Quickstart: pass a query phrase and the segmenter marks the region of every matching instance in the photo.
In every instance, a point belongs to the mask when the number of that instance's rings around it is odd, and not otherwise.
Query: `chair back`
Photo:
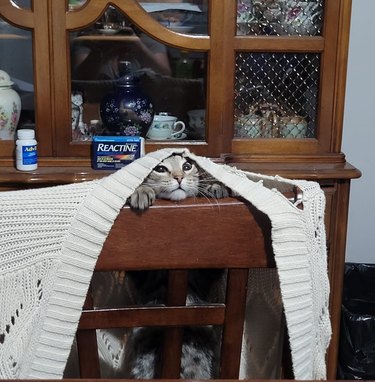
[[[249,268],[271,268],[275,267],[270,238],[270,222],[268,217],[252,207],[233,198],[227,198],[215,201],[202,198],[192,199],[177,204],[159,200],[150,209],[143,213],[136,213],[126,206],[122,209],[108,236],[96,265],[95,272],[124,272],[143,270],[168,270],[168,282],[167,303],[162,306],[123,306],[114,308],[95,306],[91,287],[88,294],[77,332],[77,340],[81,378],[101,378],[100,371],[96,329],[130,328],[150,326],[165,327],[165,331],[162,354],[161,379],[174,379],[180,376],[181,351],[184,327],[213,325],[221,327],[220,379],[238,379],[240,364]],[[224,269],[227,276],[224,302],[186,305],[188,285],[188,271],[197,269]]]

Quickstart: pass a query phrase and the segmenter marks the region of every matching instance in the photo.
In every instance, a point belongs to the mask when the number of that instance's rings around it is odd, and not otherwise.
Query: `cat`
[[[221,198],[229,196],[230,192],[228,188],[216,181],[209,175],[197,166],[193,161],[186,157],[177,154],[167,158],[154,168],[152,172],[130,197],[129,203],[132,208],[138,210],[145,210],[153,204],[156,198],[167,199],[174,201],[179,201],[189,197],[202,196],[216,198]]]
[[[150,174],[131,196],[128,202],[132,209],[139,211],[146,211],[158,198],[178,201],[191,197],[222,198],[230,195],[229,189],[215,180],[196,165],[194,161],[182,155],[172,155],[156,166]],[[185,328],[183,338],[180,377],[184,379],[210,379],[217,378],[219,369],[220,337],[221,333],[219,328],[211,326]],[[164,332],[159,328],[144,327],[132,329],[129,334],[125,350],[124,368],[121,373],[122,378],[151,379],[161,377],[160,370],[162,347]],[[189,271],[187,304],[191,304],[223,302],[225,287],[225,271],[218,269],[202,269]],[[134,304],[165,304],[167,288],[167,271],[133,271],[127,273],[127,282]]]

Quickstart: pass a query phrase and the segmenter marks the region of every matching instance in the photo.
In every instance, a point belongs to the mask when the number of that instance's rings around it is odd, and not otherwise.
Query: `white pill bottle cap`
[[[35,131],[32,129],[20,129],[17,131],[17,135],[18,139],[34,139],[35,137]]]

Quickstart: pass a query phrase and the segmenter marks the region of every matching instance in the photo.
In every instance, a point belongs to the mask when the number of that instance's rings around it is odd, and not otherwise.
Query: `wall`
[[[348,70],[342,151],[347,155],[347,161],[362,171],[362,178],[352,181],[350,202],[348,235],[346,261],[351,262],[375,263],[375,199],[374,195],[375,191],[375,64],[375,30],[374,26],[375,0],[353,0]]]

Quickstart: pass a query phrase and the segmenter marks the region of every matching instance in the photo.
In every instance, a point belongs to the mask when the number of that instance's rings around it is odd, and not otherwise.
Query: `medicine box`
[[[94,136],[92,140],[92,165],[93,169],[104,170],[115,170],[121,168],[144,155],[144,138],[136,136]]]

